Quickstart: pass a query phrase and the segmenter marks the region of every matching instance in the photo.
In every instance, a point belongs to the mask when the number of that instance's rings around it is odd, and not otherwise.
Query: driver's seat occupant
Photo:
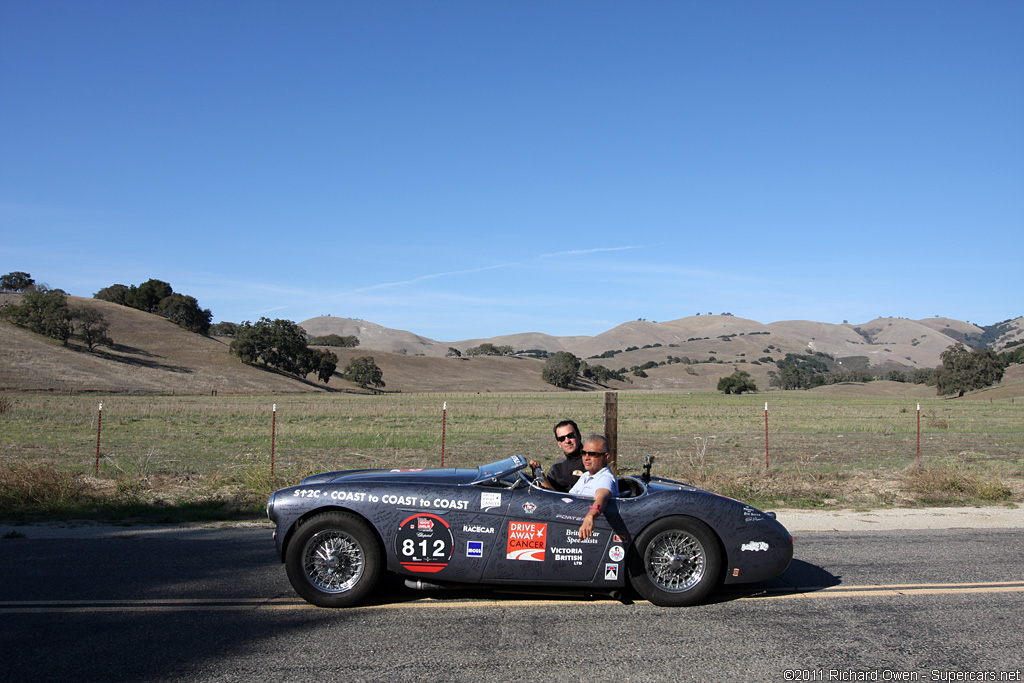
[[[583,473],[582,461],[580,453],[581,445],[579,428],[573,420],[563,420],[555,425],[554,430],[556,441],[565,458],[557,462],[550,468],[547,475],[538,482],[540,486],[560,492],[567,492],[576,482]],[[540,463],[532,459],[529,463],[530,468],[534,470],[540,468]]]
[[[571,495],[593,497],[594,502],[590,507],[579,530],[579,541],[585,540],[593,534],[594,519],[602,513],[610,498],[619,496],[617,479],[608,466],[610,457],[608,441],[603,435],[593,434],[584,440],[581,452],[583,465],[586,471],[569,491]]]

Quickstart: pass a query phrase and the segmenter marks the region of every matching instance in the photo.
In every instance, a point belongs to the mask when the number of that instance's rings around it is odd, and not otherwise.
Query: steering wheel
[[[538,466],[532,470],[534,478],[533,483],[539,487],[544,479],[544,473],[542,468]]]

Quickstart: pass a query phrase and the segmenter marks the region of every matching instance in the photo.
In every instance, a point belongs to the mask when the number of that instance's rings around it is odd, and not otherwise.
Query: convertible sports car
[[[619,478],[620,494],[595,521],[593,536],[581,542],[577,531],[593,500],[544,489],[526,472],[527,460],[518,455],[476,468],[336,471],[306,477],[298,486],[277,490],[268,501],[267,514],[275,524],[276,547],[296,593],[320,607],[344,607],[360,602],[375,586],[385,570],[407,578],[406,584],[420,588],[456,587],[469,585],[559,587],[616,595],[629,583],[640,596],[660,606],[692,605],[703,600],[716,585],[754,582],[769,579],[785,571],[792,558],[794,540],[773,514],[683,483],[650,476],[652,458],[648,458],[643,476]]]

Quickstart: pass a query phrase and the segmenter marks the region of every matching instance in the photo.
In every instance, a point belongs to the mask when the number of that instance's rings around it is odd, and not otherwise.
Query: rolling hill
[[[361,339],[359,348],[331,349],[339,358],[339,372],[350,359],[371,354],[383,372],[387,391],[560,391],[539,379],[543,361],[526,357],[446,357],[451,347],[463,351],[486,342],[521,350],[566,351],[611,369],[629,368],[646,363],[667,363],[647,370],[648,378],[630,377],[631,383],[612,382],[612,389],[643,390],[714,391],[719,378],[740,368],[749,371],[761,389],[768,389],[768,374],[787,353],[826,352],[848,368],[901,369],[931,368],[939,364],[939,353],[957,341],[979,338],[986,330],[969,323],[942,318],[919,320],[881,318],[857,325],[800,321],[760,322],[728,315],[707,315],[660,322],[640,320],[624,323],[596,336],[555,337],[536,332],[446,343],[361,320],[323,316],[299,323],[311,335],[353,335]],[[75,342],[68,346],[0,321],[0,391],[39,391],[208,394],[213,393],[263,394],[360,390],[336,376],[328,385],[242,364],[228,352],[229,339],[205,337],[187,331],[158,316],[95,299],[70,297],[70,304],[96,308],[106,317],[115,346],[90,353]],[[1000,326],[1001,334],[992,344],[997,349],[1024,338],[1024,317]],[[864,391],[934,394],[931,388],[876,381]],[[17,302],[19,294],[0,294],[0,305]],[[1012,377],[1021,382],[1020,373],[1008,372],[1002,392]],[[584,384],[577,388],[601,388]]]
[[[401,330],[391,330],[363,321],[323,316],[299,323],[311,335],[339,334],[359,336],[360,348],[443,358],[451,347],[463,352],[484,342],[511,346],[518,351],[537,349],[548,352],[568,351],[582,358],[591,358],[613,350],[627,355],[597,361],[609,367],[631,366],[672,356],[704,360],[713,355],[724,361],[752,360],[767,356],[779,361],[787,353],[806,354],[820,351],[839,359],[859,359],[856,364],[871,368],[909,370],[939,366],[941,353],[952,344],[981,338],[985,330],[973,324],[944,318],[913,320],[898,318],[880,318],[861,324],[835,324],[807,321],[780,321],[766,324],[729,315],[690,316],[662,323],[641,320],[628,322],[595,336],[556,337],[539,333],[527,333],[449,342],[433,340]],[[1013,320],[992,347],[1002,349],[1008,341],[1024,339],[1024,316]],[[627,357],[630,363],[619,362]]]

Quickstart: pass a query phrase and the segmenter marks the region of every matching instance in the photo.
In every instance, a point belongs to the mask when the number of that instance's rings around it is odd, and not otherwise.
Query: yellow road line
[[[988,584],[953,584],[949,585],[937,584],[904,584],[888,586],[837,586],[814,590],[801,589],[797,591],[746,595],[745,598],[762,600],[770,599],[820,598],[910,596],[915,595],[938,595],[1024,592],[1024,583],[997,582]]]

